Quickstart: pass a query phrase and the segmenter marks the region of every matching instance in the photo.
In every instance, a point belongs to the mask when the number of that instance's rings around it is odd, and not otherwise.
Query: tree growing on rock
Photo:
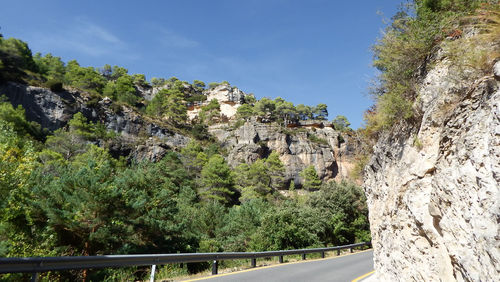
[[[321,186],[321,181],[313,165],[311,165],[307,167],[300,173],[300,175],[304,180],[304,185],[303,183],[304,188],[310,191],[312,191],[319,190]]]

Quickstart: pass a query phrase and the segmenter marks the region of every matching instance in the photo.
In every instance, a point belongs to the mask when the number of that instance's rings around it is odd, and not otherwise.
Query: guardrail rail
[[[251,266],[256,268],[256,262],[257,258],[263,258],[279,256],[279,262],[283,264],[283,256],[301,254],[304,261],[306,258],[306,254],[315,253],[321,253],[321,257],[325,258],[325,252],[332,251],[337,251],[338,256],[342,249],[350,249],[351,254],[354,248],[366,246],[371,247],[371,242],[363,242],[354,244],[340,246],[319,248],[256,252],[230,252],[208,253],[195,253],[161,254],[115,255],[83,256],[53,257],[4,258],[0,258],[0,274],[9,273],[32,273],[32,281],[37,281],[38,277],[38,273],[50,271],[70,270],[113,267],[138,266],[152,266],[151,277],[151,281],[154,281],[156,265],[161,265],[171,263],[204,262],[213,261],[212,268],[212,275],[218,274],[218,261],[237,259],[251,259]]]

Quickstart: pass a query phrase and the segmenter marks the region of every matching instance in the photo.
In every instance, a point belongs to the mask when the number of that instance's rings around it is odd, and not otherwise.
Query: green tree
[[[316,234],[315,225],[313,220],[311,220],[312,214],[312,210],[299,207],[296,202],[287,201],[282,205],[268,210],[263,216],[261,220],[262,224],[253,235],[250,244],[250,249],[257,251],[272,250],[295,249],[310,247],[320,242]]]
[[[345,116],[341,115],[337,115],[336,117],[332,122],[336,130],[343,131],[349,129],[350,123]]]
[[[27,135],[29,135],[38,140],[42,142],[44,138],[44,134],[39,123],[27,121],[25,111],[20,104],[17,108],[13,107],[11,103],[2,101],[4,97],[0,96],[0,119],[10,124],[19,136],[24,137]]]
[[[163,78],[158,78],[154,77],[151,79],[151,83],[153,87],[158,87],[162,86],[166,84],[166,80]]]
[[[248,104],[244,104],[237,108],[236,116],[238,119],[249,120],[254,114],[254,108],[252,105]]]
[[[285,167],[279,157],[279,153],[277,151],[273,151],[267,158],[265,161],[265,164],[268,172],[270,176],[270,181],[269,185],[272,189],[277,190],[283,188],[284,184]]]
[[[15,38],[10,38],[6,39],[0,36],[0,59],[2,62],[4,68],[13,70],[20,69],[29,70],[34,72],[38,71],[37,66],[34,60],[33,61],[32,53],[27,43]]]
[[[185,100],[183,91],[184,89],[182,81],[176,81],[172,87],[168,89],[163,89],[159,91],[148,105],[146,112],[151,115],[157,115],[166,117],[170,121],[178,125],[185,123],[187,119],[187,108],[185,104]]]
[[[261,199],[253,199],[236,206],[231,207],[227,213],[224,216],[223,222],[226,223],[220,228],[219,235],[223,240],[222,244],[224,248],[224,251],[235,252],[242,252],[250,250],[250,243],[252,238],[262,224],[263,215],[271,208],[269,203]]]
[[[132,75],[133,83],[136,85],[143,87],[149,86],[149,85],[144,74],[134,74]]]
[[[300,173],[300,176],[304,179],[304,183],[303,184],[304,188],[310,191],[319,190],[321,186],[321,181],[313,165],[311,165],[307,167]]]
[[[199,90],[201,90],[205,89],[206,86],[204,82],[199,80],[194,80],[192,84],[193,86]]]
[[[72,60],[67,63],[65,76],[64,77],[65,83],[72,86],[85,90],[93,90],[101,94],[106,82],[105,78],[98,73],[93,67],[89,67],[85,68],[80,66],[76,60]]]
[[[313,108],[313,114],[315,115],[314,118],[318,120],[326,120],[328,116],[327,105],[325,104],[318,104],[317,106]]]
[[[260,100],[255,103],[255,113],[260,116],[267,119],[271,119],[274,118],[274,117],[276,106],[274,101],[264,97]]]
[[[202,196],[207,199],[217,201],[223,204],[233,204],[237,198],[234,187],[234,178],[231,170],[221,155],[216,154],[211,157],[201,171]]]
[[[279,97],[275,99],[276,114],[279,119],[282,120],[285,126],[295,119],[297,115],[297,111],[293,104],[293,103],[285,101],[285,100]]]
[[[249,165],[245,163],[239,165],[235,170],[236,187],[241,193],[240,201],[244,203],[249,201],[253,199],[261,198],[265,199],[272,191],[270,184],[272,179],[268,171],[268,167],[266,165],[265,160],[260,159]]]
[[[365,195],[362,188],[351,183],[344,182],[338,183],[332,181],[322,187],[320,191],[311,195],[308,204],[313,208],[322,211],[317,221],[322,223],[323,229],[319,234],[321,241],[325,244],[332,243],[336,245],[346,244],[358,242],[365,242],[370,240],[370,232],[368,219],[368,212]]]
[[[305,120],[314,118],[313,117],[312,109],[310,106],[306,106],[302,104],[300,104],[296,106],[297,113],[299,117],[300,120]]]
[[[40,53],[36,53],[33,58],[38,68],[38,72],[45,76],[49,80],[54,80],[63,81],[65,72],[65,65],[63,61],[62,61],[60,57],[55,57],[50,53],[49,53],[42,57]]]
[[[107,96],[112,98],[113,100],[126,103],[130,105],[135,105],[139,99],[136,89],[134,85],[134,78],[126,74],[119,77],[114,81],[108,81],[102,93]]]

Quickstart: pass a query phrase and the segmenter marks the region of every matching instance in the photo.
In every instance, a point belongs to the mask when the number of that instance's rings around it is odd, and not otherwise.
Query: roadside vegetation
[[[365,149],[361,151],[366,153],[357,156],[358,162],[354,173],[356,177],[360,177],[363,168],[367,162],[373,146],[382,133],[391,130],[395,125],[404,123],[411,124],[419,124],[421,117],[414,105],[418,98],[418,88],[425,75],[434,65],[433,60],[438,52],[442,52],[443,56],[454,66],[463,69],[467,68],[484,75],[490,72],[495,59],[500,58],[500,5],[497,0],[414,0],[403,4],[398,12],[391,19],[382,35],[373,47],[374,60],[373,65],[379,70],[379,74],[375,81],[371,91],[375,104],[364,113],[365,126],[359,130]],[[474,36],[466,36],[467,33],[478,34]],[[485,48],[485,46],[496,46],[496,48]]]
[[[194,140],[181,150],[168,152],[161,161],[137,163],[123,158],[112,158],[107,146],[118,137],[116,133],[107,131],[103,124],[89,121],[80,113],[75,114],[66,126],[53,132],[42,129],[40,125],[26,120],[24,109],[14,107],[4,99],[0,99],[0,257],[63,256],[114,254],[238,251],[257,251],[329,246],[370,240],[365,199],[361,188],[351,183],[322,183],[312,165],[301,173],[305,180],[304,188],[310,193],[298,193],[292,183],[288,197],[279,192],[290,185],[284,181],[284,167],[275,151],[266,158],[232,168],[227,163],[219,145],[211,140],[205,126],[220,120],[220,105],[215,99],[202,107],[199,119],[188,123],[187,106],[207,99],[200,91],[208,87],[201,80],[188,83],[175,78],[153,78],[149,83],[142,74],[129,74],[126,68],[107,65],[101,68],[84,67],[74,60],[67,63],[52,55],[32,54],[26,43],[14,38],[6,39],[0,36],[0,84],[10,81],[49,88],[54,92],[78,90],[89,94],[88,107],[94,106],[106,96],[112,100],[112,109],[119,113],[126,106],[149,118],[159,120],[177,129],[188,131]],[[250,94],[238,113],[240,123],[253,117],[265,122],[285,124],[299,120],[326,120],[328,114],[326,105],[320,104],[314,107],[293,104],[280,98],[255,100]],[[147,273],[144,267],[46,273],[41,276],[41,280],[128,280],[143,279]],[[210,268],[208,263],[191,263],[183,266],[173,265],[161,269],[162,275],[169,276],[179,273],[196,273]],[[153,86],[158,88],[158,94],[149,102],[138,93]],[[340,116],[335,122],[344,130],[350,130],[348,120]],[[29,276],[3,275],[0,280],[24,280]],[[210,83],[209,88],[218,87],[218,83]],[[316,138],[316,142],[323,144],[324,140]]]

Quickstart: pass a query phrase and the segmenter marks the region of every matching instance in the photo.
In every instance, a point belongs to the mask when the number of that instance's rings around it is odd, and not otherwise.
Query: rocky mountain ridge
[[[114,103],[111,99],[105,97],[96,101],[88,93],[75,90],[66,90],[54,93],[50,89],[9,82],[0,85],[0,91],[14,106],[21,105],[26,111],[27,119],[40,123],[42,127],[52,131],[65,126],[75,113],[80,112],[89,120],[102,122],[106,128],[119,134],[118,139],[110,145],[109,150],[115,156],[127,156],[131,159],[157,161],[169,150],[178,150],[185,146],[191,139],[161,121],[150,118],[128,106]],[[312,164],[323,181],[334,179],[338,180],[348,178],[352,165],[352,158],[358,142],[354,137],[335,130],[331,124],[325,121],[304,121],[295,125],[295,128],[287,128],[274,123],[262,123],[252,119],[236,129],[232,123],[219,123],[210,127],[209,131],[227,152],[228,163],[233,167],[242,162],[252,163],[259,158],[265,158],[273,151],[278,151],[286,169],[284,190],[292,180],[300,188],[302,181],[300,172]],[[247,94],[236,88],[226,85],[220,85],[212,89],[206,90],[204,94],[213,99],[217,99],[221,104],[221,113],[232,117]],[[154,88],[138,92],[146,99],[152,99]],[[185,90],[197,93],[194,88]],[[228,106],[225,113],[222,109],[224,105]]]

